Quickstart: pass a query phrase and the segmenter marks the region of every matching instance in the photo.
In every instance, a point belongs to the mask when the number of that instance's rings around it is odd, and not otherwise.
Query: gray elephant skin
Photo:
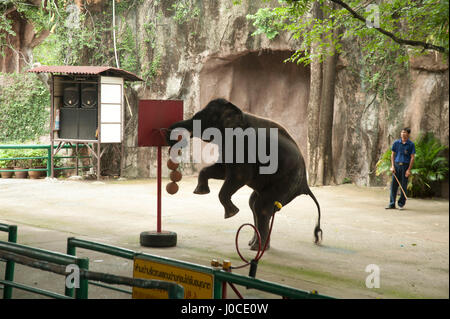
[[[227,128],[240,128],[244,131],[248,128],[253,128],[257,132],[261,132],[256,129],[277,129],[277,150],[270,150],[270,139],[274,137],[268,133],[263,136],[266,140],[266,150],[278,152],[278,161],[276,171],[270,174],[261,174],[261,168],[267,167],[267,162],[263,163],[257,156],[248,156],[249,140],[245,139],[245,156],[244,161],[236,161],[237,152],[233,153],[233,162],[223,161],[229,148],[219,146],[219,156],[221,160],[210,166],[203,168],[199,173],[197,186],[193,193],[198,194],[206,194],[210,192],[208,182],[209,178],[225,180],[219,192],[219,199],[225,210],[225,218],[230,218],[240,211],[231,200],[232,195],[242,187],[246,185],[253,189],[249,201],[249,205],[253,213],[254,223],[260,234],[261,240],[261,248],[265,245],[269,235],[269,222],[273,214],[301,194],[309,195],[314,201],[318,210],[318,219],[314,231],[314,243],[319,244],[322,239],[322,231],[320,227],[320,205],[308,186],[304,159],[297,144],[284,127],[273,121],[244,112],[232,103],[224,99],[215,99],[210,102],[190,119],[171,124],[166,133],[166,138],[170,147],[180,142],[176,139],[171,141],[170,134],[174,129],[181,128],[189,131],[192,138],[194,120],[200,120],[202,137],[205,129],[214,128],[218,130],[225,136]],[[249,244],[252,250],[259,250],[259,245],[256,232]],[[201,138],[205,141],[215,143],[216,141],[209,138]],[[257,152],[263,144],[258,144],[253,150]],[[266,250],[270,247],[270,242],[267,242]],[[261,139],[261,134],[257,133],[257,137]]]

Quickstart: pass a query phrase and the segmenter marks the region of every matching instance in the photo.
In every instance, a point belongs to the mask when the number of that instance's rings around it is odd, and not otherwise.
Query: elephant
[[[220,98],[212,100],[201,110],[195,114],[192,118],[174,123],[166,130],[166,138],[168,145],[172,147],[181,142],[180,139],[170,138],[172,132],[176,129],[183,129],[189,133],[189,138],[193,137],[196,120],[201,122],[201,139],[205,141],[219,144],[216,139],[212,140],[210,136],[205,136],[206,128],[214,128],[224,136],[229,129],[240,129],[244,130],[253,129],[258,140],[257,146],[252,148],[253,152],[258,152],[269,145],[275,145],[278,156],[277,169],[273,172],[262,174],[261,170],[268,167],[265,162],[248,152],[251,143],[250,138],[244,139],[244,160],[236,161],[239,152],[234,152],[231,161],[223,161],[230,149],[219,145],[219,161],[202,169],[198,176],[198,183],[194,191],[195,194],[206,194],[210,192],[208,179],[219,179],[224,181],[219,193],[219,199],[225,210],[225,218],[230,218],[240,211],[231,200],[232,195],[242,187],[248,185],[253,191],[249,199],[249,205],[253,214],[254,224],[260,235],[262,247],[270,248],[269,223],[273,214],[301,194],[307,194],[312,198],[318,208],[318,219],[314,231],[314,243],[319,244],[322,239],[322,231],[320,227],[320,206],[316,198],[308,186],[304,159],[297,144],[284,127],[274,121],[245,112],[235,105],[225,99]],[[251,250],[259,250],[258,238],[256,232],[249,244]],[[271,129],[277,131],[276,135],[262,134]],[[183,141],[185,146],[188,141]]]

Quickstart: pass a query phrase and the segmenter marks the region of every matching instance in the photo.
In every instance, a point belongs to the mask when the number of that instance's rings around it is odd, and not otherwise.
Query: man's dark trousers
[[[397,177],[400,182],[403,189],[406,193],[408,181],[408,178],[404,176],[409,166],[409,163],[394,163],[395,173]],[[389,206],[391,207],[395,207],[396,195],[397,195],[398,187],[399,186],[397,181],[393,175],[392,178],[390,194],[390,201]],[[406,199],[402,191],[400,193],[400,197],[398,201],[398,205],[399,207],[403,207],[406,203]]]

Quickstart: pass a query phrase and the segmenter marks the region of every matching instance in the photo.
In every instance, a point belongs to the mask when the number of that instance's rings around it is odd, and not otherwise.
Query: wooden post
[[[54,77],[52,73],[51,75],[51,84],[50,88],[51,92],[50,91],[51,101],[50,122],[50,154],[51,152],[50,160],[50,164],[51,172],[50,177],[54,179],[54,123],[54,113],[55,109],[54,100]]]

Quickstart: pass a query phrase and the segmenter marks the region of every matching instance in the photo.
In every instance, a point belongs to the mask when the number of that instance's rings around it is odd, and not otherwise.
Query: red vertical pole
[[[157,232],[161,234],[161,174],[162,158],[161,150],[161,146],[158,146],[157,159]]]

